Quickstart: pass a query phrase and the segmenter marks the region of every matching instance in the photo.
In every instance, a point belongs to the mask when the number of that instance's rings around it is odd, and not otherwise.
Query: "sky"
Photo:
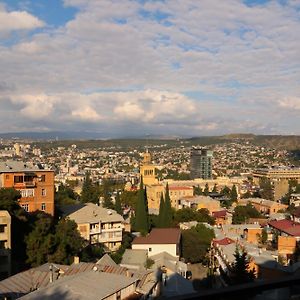
[[[155,135],[186,136],[219,135],[229,133],[281,134],[300,134],[300,0],[149,0],[0,0],[0,132],[39,131],[60,131],[95,132],[107,137]]]

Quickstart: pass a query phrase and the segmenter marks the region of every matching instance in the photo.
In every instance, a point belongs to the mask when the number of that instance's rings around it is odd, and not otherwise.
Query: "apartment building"
[[[40,165],[18,161],[8,161],[4,162],[0,162],[0,188],[13,188],[20,191],[21,195],[21,199],[19,201],[20,206],[24,208],[27,212],[33,212],[37,210],[43,211],[51,215],[54,215],[54,171],[45,169]]]
[[[300,183],[300,168],[293,168],[284,167],[280,168],[267,168],[254,170],[252,174],[254,183],[258,185],[261,178],[266,178],[270,180],[272,185],[273,185],[274,199],[277,200],[281,199],[288,191],[289,189],[289,180],[296,180]]]
[[[9,213],[7,211],[1,210],[0,213],[0,280],[2,280],[10,276],[11,270],[11,217]]]
[[[117,250],[121,246],[123,229],[124,227],[124,220],[122,216],[117,213],[113,210],[100,207],[92,203],[85,203],[87,204],[72,205],[64,206],[60,208],[64,216],[69,218],[77,223],[79,232],[84,239],[88,241],[92,244],[102,243],[108,250],[113,251]]]

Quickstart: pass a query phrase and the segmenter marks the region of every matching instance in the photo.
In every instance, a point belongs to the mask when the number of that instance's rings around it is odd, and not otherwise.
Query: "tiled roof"
[[[169,186],[169,190],[171,191],[176,190],[193,190],[193,187],[185,186]]]
[[[235,243],[235,241],[227,237],[219,240],[215,240],[213,241],[214,245],[218,244],[219,245],[228,245],[234,243]]]
[[[181,233],[180,229],[176,228],[154,228],[147,236],[143,237],[137,237],[133,240],[132,244],[175,244],[179,243],[181,235]]]
[[[212,212],[212,216],[215,218],[222,218],[226,217],[227,211],[225,210],[221,210],[223,211],[218,211]]]
[[[275,220],[271,221],[268,223],[269,225],[270,226],[281,231],[285,231],[284,230],[289,228],[293,226],[297,226],[300,225],[300,223],[295,222],[290,220],[284,219],[282,220]]]

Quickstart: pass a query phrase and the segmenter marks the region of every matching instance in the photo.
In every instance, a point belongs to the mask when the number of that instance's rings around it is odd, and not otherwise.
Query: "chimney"
[[[49,266],[49,275],[50,277],[49,280],[51,284],[53,281],[53,267],[51,263]]]
[[[74,260],[73,263],[75,264],[79,264],[80,262],[80,258],[78,256],[74,256]]]

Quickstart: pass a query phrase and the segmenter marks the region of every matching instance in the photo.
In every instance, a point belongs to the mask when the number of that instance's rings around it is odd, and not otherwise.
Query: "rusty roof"
[[[132,244],[175,244],[179,243],[181,236],[181,232],[179,228],[154,228],[147,236],[143,237],[137,237],[133,240]]]

